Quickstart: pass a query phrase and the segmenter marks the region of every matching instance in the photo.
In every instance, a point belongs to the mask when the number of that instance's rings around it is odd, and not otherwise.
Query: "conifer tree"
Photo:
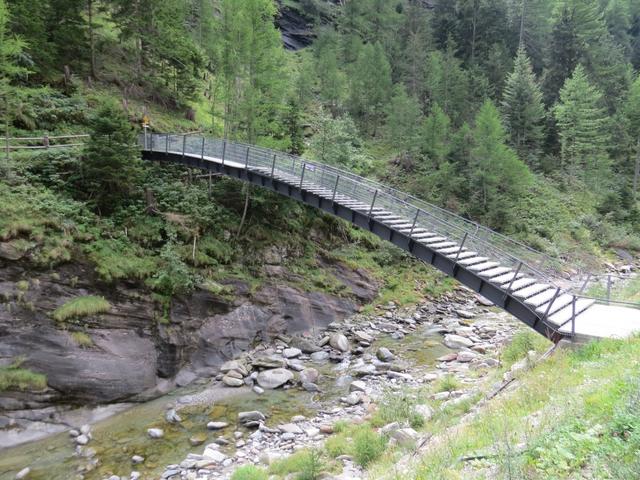
[[[542,98],[542,93],[534,75],[530,61],[523,47],[518,50],[513,72],[507,78],[502,105],[502,113],[507,133],[511,144],[521,159],[527,162],[530,166],[534,165],[539,154],[543,139],[543,125],[545,114]]]
[[[390,98],[392,89],[391,68],[381,45],[377,43],[364,45],[351,71],[350,104],[352,114],[359,122],[365,131],[375,136],[384,116],[385,108]]]
[[[91,137],[85,149],[82,167],[83,168],[82,185],[88,199],[101,214],[108,214],[125,201],[133,192],[137,181],[140,177],[140,162],[135,133],[122,109],[116,103],[108,102],[101,106],[95,113],[90,121]]]
[[[421,126],[423,119],[419,103],[417,99],[408,95],[405,88],[402,84],[397,84],[394,88],[394,93],[387,108],[387,135],[391,144],[397,148],[407,151],[412,151],[417,149]]]
[[[640,75],[638,75],[632,85],[627,98],[623,112],[627,134],[630,139],[632,153],[634,158],[633,189],[634,195],[637,194],[638,185],[640,178]]]
[[[27,72],[27,70],[16,63],[16,59],[22,52],[25,46],[24,42],[19,38],[12,35],[9,31],[9,11],[4,0],[0,0],[0,95],[4,132],[8,142],[9,133],[10,111],[10,100],[12,89],[10,82],[15,78]],[[7,144],[5,153],[8,161],[9,152]],[[9,172],[7,163],[6,168],[7,173]]]
[[[507,231],[512,226],[516,209],[515,205],[531,181],[531,175],[525,164],[520,160],[512,149],[506,145],[506,133],[500,121],[499,112],[491,101],[487,100],[477,114],[473,131],[473,146],[470,153],[469,180],[471,188],[471,210],[481,221],[494,228]]]
[[[573,73],[572,77],[567,80],[560,92],[560,99],[554,108],[554,115],[557,123],[561,146],[561,168],[573,175],[577,175],[581,170],[583,179],[589,177],[606,164],[607,154],[606,149],[610,139],[608,128],[608,117],[603,105],[602,93],[591,84],[582,66],[578,65]]]

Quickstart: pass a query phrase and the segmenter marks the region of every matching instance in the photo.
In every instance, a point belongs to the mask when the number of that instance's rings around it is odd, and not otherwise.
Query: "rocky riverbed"
[[[226,479],[240,464],[266,464],[303,448],[320,445],[331,432],[333,424],[339,420],[362,422],[387,392],[426,385],[445,375],[456,376],[460,389],[436,394],[443,404],[460,402],[474,395],[476,385],[489,370],[498,366],[500,348],[520,326],[514,319],[489,307],[484,300],[465,290],[460,290],[436,303],[427,302],[411,308],[401,309],[392,304],[380,306],[373,315],[356,314],[343,321],[330,323],[325,331],[292,336],[280,335],[224,364],[215,378],[210,381],[201,380],[189,391],[162,398],[119,415],[104,423],[57,436],[58,448],[42,444],[52,452],[67,451],[62,468],[43,469],[47,455],[37,458],[15,454],[19,462],[0,461],[0,479],[26,478],[37,479],[73,478],[96,479]],[[344,473],[336,478],[360,478],[359,470],[345,458]],[[420,410],[427,417],[433,413],[425,404]],[[412,431],[402,431],[399,435],[413,435]]]

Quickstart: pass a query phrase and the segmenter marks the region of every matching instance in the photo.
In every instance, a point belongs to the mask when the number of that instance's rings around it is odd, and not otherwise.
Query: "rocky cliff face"
[[[376,284],[361,271],[354,272],[341,265],[325,264],[352,295],[339,297],[319,292],[304,292],[286,284],[286,267],[280,266],[276,276],[255,293],[250,293],[247,286],[239,282],[231,284],[236,294],[224,298],[200,289],[188,296],[174,299],[167,319],[161,321],[160,309],[148,292],[138,286],[127,284],[108,285],[100,282],[89,265],[70,263],[52,272],[34,271],[20,260],[0,259],[0,365],[8,365],[17,358],[24,358],[24,367],[47,375],[48,389],[42,392],[0,392],[0,410],[15,410],[44,407],[56,403],[90,404],[149,398],[172,387],[178,373],[178,383],[185,383],[199,376],[214,375],[221,363],[263,340],[268,340],[279,334],[306,331],[321,328],[354,312],[359,304],[376,297]],[[55,309],[70,300],[84,295],[101,295],[112,305],[107,313],[83,318],[77,323],[58,324],[50,315]],[[71,334],[79,330],[90,336],[93,345],[80,346]]]

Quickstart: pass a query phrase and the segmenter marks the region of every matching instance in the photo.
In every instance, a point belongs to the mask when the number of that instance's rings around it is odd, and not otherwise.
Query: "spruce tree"
[[[94,205],[97,211],[102,214],[109,214],[126,201],[133,193],[140,175],[141,163],[135,133],[120,106],[113,102],[107,102],[98,109],[90,120],[91,135],[83,156],[82,169],[82,188],[89,202]]]
[[[470,204],[473,214],[479,218],[482,222],[494,228],[502,230],[508,230],[512,227],[516,213],[516,205],[526,188],[531,182],[531,174],[526,166],[506,143],[506,133],[501,123],[498,110],[491,101],[487,100],[477,114],[473,131],[473,146],[470,153],[469,180],[471,191],[471,200]]]
[[[12,35],[9,31],[9,12],[4,0],[0,0],[0,97],[4,131],[7,141],[9,136],[10,110],[10,100],[12,93],[11,81],[21,75],[25,74],[27,70],[16,63],[16,59],[20,56],[25,46],[24,42],[19,38]],[[7,144],[5,154],[8,161],[9,152]],[[7,162],[6,169],[7,175],[9,171],[9,166]]]
[[[412,151],[417,150],[421,124],[423,120],[419,103],[417,99],[408,95],[405,88],[402,84],[397,84],[394,88],[394,94],[390,101],[386,110],[387,116],[387,123],[386,132],[390,142],[396,148],[406,151]]]
[[[628,95],[623,113],[626,132],[630,141],[630,150],[634,158],[633,162],[633,189],[634,195],[636,195],[640,178],[640,75],[635,78]]]
[[[352,66],[350,92],[350,107],[352,114],[359,122],[367,133],[375,136],[384,116],[385,108],[392,92],[391,68],[381,45],[377,44],[367,44],[363,46],[354,65]]]
[[[554,115],[557,123],[561,146],[561,167],[572,175],[584,178],[592,177],[595,172],[605,166],[607,162],[607,154],[606,150],[610,140],[608,128],[608,117],[606,111],[603,107],[603,101],[601,92],[591,84],[582,66],[578,65],[573,74],[566,82],[560,92],[560,99],[554,108]]]
[[[531,166],[536,163],[544,137],[543,128],[545,113],[542,99],[543,95],[534,75],[530,61],[523,47],[518,50],[513,71],[507,79],[502,104],[502,113],[509,141],[521,159]]]

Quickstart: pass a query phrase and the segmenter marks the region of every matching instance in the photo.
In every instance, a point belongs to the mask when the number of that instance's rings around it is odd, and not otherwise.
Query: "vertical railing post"
[[[225,139],[223,142],[222,160],[222,166],[224,167],[227,142]]]
[[[201,160],[204,160],[205,148],[205,141],[206,141],[205,137],[202,138],[201,153]]]
[[[302,170],[300,180],[299,187],[302,191],[302,186],[305,174],[306,167],[306,163],[303,162],[302,165]]]
[[[468,234],[469,233],[465,232],[463,239],[460,245],[460,247],[456,255],[454,262],[455,263],[457,264],[459,257],[464,247],[464,245],[467,239]]]
[[[153,132],[150,136],[150,151],[153,151],[154,143],[154,136]]]
[[[247,149],[245,159],[245,170],[248,170],[249,158],[250,151],[250,147],[247,147]]]
[[[165,139],[165,154],[168,154],[169,142],[169,136],[170,135],[166,134]]]
[[[375,203],[378,194],[378,190],[375,190],[371,204],[369,209],[368,216],[371,217]]]
[[[611,293],[612,280],[611,279],[611,274],[609,274],[607,278],[607,304],[610,305]]]
[[[560,292],[560,287],[557,287],[556,291],[554,295],[550,301],[546,309],[544,316],[545,320],[548,317],[549,313],[553,303],[554,303]]]
[[[274,153],[273,158],[271,169],[271,177],[273,180],[274,176],[275,168],[277,154]]]
[[[576,309],[576,298],[577,298],[574,294],[572,301],[572,314],[571,321],[572,325],[571,327],[572,337],[576,336],[575,335],[575,329]]]
[[[186,145],[186,138],[187,138],[186,134],[184,135],[183,136],[183,142],[182,151],[182,155],[183,159],[185,157]]]
[[[523,263],[521,262],[519,262],[518,266],[514,274],[514,275],[510,281],[508,286],[506,290],[507,293],[510,293],[513,284],[517,278],[518,275],[523,265]]]
[[[332,202],[335,202],[335,199],[337,191],[338,184],[340,179],[340,175],[337,175],[336,177],[336,181],[334,187],[332,197]]]
[[[414,217],[411,229],[409,235],[410,238],[412,238],[417,222],[420,211],[420,209],[416,209],[416,213]]]
[[[589,273],[585,281],[579,291],[579,294],[582,294],[586,288],[591,278],[591,274]]]

